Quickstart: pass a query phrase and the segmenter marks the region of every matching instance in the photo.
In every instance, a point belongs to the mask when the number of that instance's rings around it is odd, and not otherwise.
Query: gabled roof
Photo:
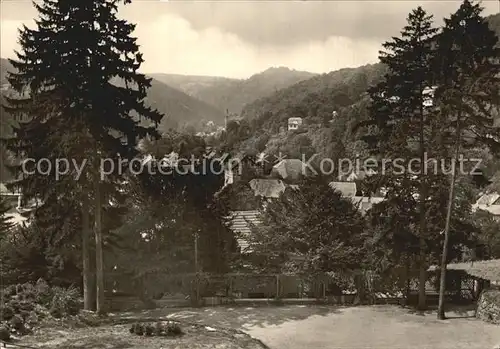
[[[5,216],[10,218],[8,220],[9,223],[19,225],[28,220],[28,218],[19,213],[15,212],[10,212],[12,213],[6,213]]]
[[[249,245],[248,240],[248,234],[251,233],[251,225],[257,225],[261,223],[260,216],[260,212],[255,210],[250,210],[248,211],[232,211],[230,214],[231,221],[230,224],[230,229],[236,234],[237,242],[240,247],[242,252],[249,252],[248,249]]]
[[[339,176],[338,180],[345,180],[350,181],[359,180],[363,180],[367,177],[374,175],[378,172],[370,168],[367,169],[364,169],[354,170],[347,174],[348,175],[343,175]]]
[[[250,187],[255,192],[255,196],[259,196],[269,198],[277,198],[286,190],[286,185],[281,180],[277,179],[252,179],[249,183]]]
[[[307,167],[302,160],[298,159],[284,159],[277,164],[273,166],[272,173],[279,175],[282,179],[289,180],[296,180],[300,179],[304,175],[306,175],[305,170]]]
[[[357,190],[356,183],[354,182],[330,182],[329,185],[332,189],[339,191],[344,197],[351,197],[356,196]]]
[[[352,199],[353,204],[357,207],[363,215],[369,210],[376,204],[381,202],[384,201],[384,197],[371,197],[357,196],[353,196]]]
[[[494,215],[500,215],[500,196],[498,193],[494,192],[493,193],[489,193],[481,195],[481,197],[476,201],[477,202],[471,206],[474,211],[478,209],[484,210],[489,212]]]
[[[446,268],[449,270],[463,270],[468,274],[472,276],[496,282],[500,281],[500,259],[493,259],[495,260],[475,261],[471,262],[453,263],[447,264]],[[434,265],[429,267],[428,271],[432,271],[439,270],[439,266]]]
[[[0,195],[12,196],[16,196],[19,195],[19,192],[12,191],[8,189],[4,183],[0,183]]]
[[[487,206],[495,204],[495,203],[500,197],[500,195],[499,194],[495,192],[495,193],[484,194],[477,200],[476,205],[487,205]]]

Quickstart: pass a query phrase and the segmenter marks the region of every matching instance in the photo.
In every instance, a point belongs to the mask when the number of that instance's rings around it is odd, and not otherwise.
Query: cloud
[[[187,74],[214,75],[233,77],[246,77],[276,65],[314,72],[326,72],[344,67],[357,66],[377,61],[378,52],[382,42],[399,33],[410,10],[420,5],[435,15],[437,26],[443,18],[458,8],[460,1],[386,1],[294,1],[287,3],[280,1],[219,1],[205,2],[173,1],[160,3],[156,1],[136,1],[120,9],[119,16],[137,24],[135,33],[146,61],[141,68],[145,72],[161,72]],[[24,22],[31,22],[36,13],[30,3],[17,1],[2,2],[0,33],[1,31],[1,57],[12,57],[17,45],[17,28]],[[497,1],[484,1],[485,14],[496,12],[498,5]]]
[[[400,29],[406,24],[405,20],[409,12],[417,7],[421,6],[430,13],[434,14],[437,24],[441,23],[442,19],[459,8],[461,0],[435,1],[364,1],[357,1],[230,1],[193,2],[185,1],[173,1],[164,6],[167,11],[180,15],[191,23],[195,30],[202,30],[215,25],[222,30],[230,32],[251,43],[261,45],[289,45],[316,40],[323,41],[332,36],[384,40],[399,33]],[[498,1],[484,1],[483,5],[486,9],[485,13],[494,13],[498,11]]]
[[[165,72],[185,74],[218,75],[236,77],[245,77],[273,66],[287,66],[297,69],[315,72],[325,72],[348,66],[357,66],[376,61],[380,44],[376,41],[331,36],[323,40],[313,40],[296,45],[282,46],[258,45],[244,40],[235,34],[213,27],[197,30],[185,19],[179,16],[169,14],[149,23],[139,23],[136,28],[136,35],[146,61],[143,66],[143,70],[147,72]]]

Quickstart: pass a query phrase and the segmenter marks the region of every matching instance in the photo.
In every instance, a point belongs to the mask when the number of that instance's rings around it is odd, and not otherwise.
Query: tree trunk
[[[94,220],[95,236],[96,250],[95,248],[96,256],[96,310],[99,315],[105,313],[104,284],[104,271],[103,262],[102,239],[102,222],[101,215],[102,211],[101,196],[101,186],[99,169],[97,168],[95,171],[94,189],[95,197],[95,211]]]
[[[452,171],[449,190],[449,194],[446,219],[444,231],[444,238],[442,256],[440,268],[440,280],[439,295],[438,312],[437,317],[441,320],[445,320],[445,313],[444,300],[446,288],[446,273],[447,259],[449,239],[450,223],[453,210],[453,204],[455,192],[454,188],[456,180],[456,163],[459,156],[461,137],[461,131],[460,124],[461,112],[459,112],[457,116],[457,135],[455,147],[455,150],[452,161]]]
[[[420,240],[419,272],[419,284],[418,307],[419,310],[426,310],[426,289],[427,273],[426,252],[425,243],[425,239],[421,237]]]
[[[84,194],[82,202],[81,215],[82,213],[82,248],[83,270],[83,286],[84,306],[84,310],[95,310],[95,293],[93,289],[94,284],[93,279],[94,273],[93,275],[91,264],[90,229],[89,210],[90,208],[88,196]]]
[[[420,211],[419,248],[419,285],[418,308],[420,310],[426,310],[426,297],[425,286],[427,279],[427,266],[426,243],[425,238],[427,237],[426,212],[426,202],[428,194],[427,192],[426,173],[424,172],[426,157],[425,139],[424,134],[425,128],[424,101],[423,98],[420,102],[420,132],[419,136],[420,146],[420,164],[421,168],[420,175],[419,206]],[[424,89],[422,85],[420,87],[421,95],[422,97]]]
[[[407,307],[410,303],[410,284],[411,280],[410,271],[410,263],[408,257],[405,262],[405,304]]]

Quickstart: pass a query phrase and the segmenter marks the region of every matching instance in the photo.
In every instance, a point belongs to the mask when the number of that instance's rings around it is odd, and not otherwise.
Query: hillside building
[[[293,130],[297,130],[303,123],[303,122],[302,118],[298,117],[293,117],[288,119],[288,129],[289,131]]]

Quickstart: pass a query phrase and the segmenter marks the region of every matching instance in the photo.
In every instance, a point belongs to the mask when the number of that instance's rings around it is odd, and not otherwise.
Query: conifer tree
[[[404,217],[409,227],[407,241],[413,240],[413,236],[418,237],[419,295],[419,308],[425,308],[425,288],[428,250],[426,242],[429,238],[426,217],[428,204],[427,200],[430,184],[421,164],[411,166],[413,174],[409,174],[410,160],[415,158],[420,159],[420,164],[424,163],[429,144],[428,134],[430,125],[430,114],[424,105],[425,99],[424,92],[432,83],[433,38],[437,31],[433,26],[433,18],[420,7],[410,13],[407,19],[408,24],[403,28],[400,37],[396,37],[382,45],[387,51],[381,53],[380,60],[389,68],[384,80],[369,91],[372,101],[370,108],[370,118],[367,123],[370,127],[370,132],[365,138],[373,154],[383,159],[403,159],[403,165],[406,170],[402,173],[388,164],[378,175],[371,179],[373,185],[385,187],[388,191],[387,197],[389,202],[407,207],[418,207],[418,211],[412,210],[408,211],[409,215]]]
[[[436,69],[436,75],[439,86],[439,93],[436,99],[445,120],[443,128],[451,130],[447,134],[447,140],[454,165],[461,151],[476,147],[488,146],[495,155],[500,148],[500,130],[493,127],[493,109],[500,105],[500,72],[498,39],[481,14],[483,10],[479,4],[465,0],[457,11],[445,20],[445,25],[437,37],[438,51]],[[450,182],[447,214],[444,232],[443,252],[441,258],[441,275],[438,319],[445,319],[444,299],[446,274],[446,265],[449,260],[448,251],[450,243],[450,220],[455,204],[455,183],[458,177],[456,166],[454,166]]]
[[[83,215],[90,214],[89,200],[93,200],[94,214],[94,228],[96,240],[97,312],[103,312],[104,288],[102,257],[102,226],[101,221],[102,205],[114,192],[124,170],[117,168],[119,158],[131,159],[137,152],[135,148],[137,139],[149,135],[157,137],[156,127],[162,115],[143,104],[147,89],[150,85],[150,79],[137,71],[143,61],[135,38],[131,36],[135,26],[117,18],[118,7],[122,2],[126,4],[131,0],[103,0],[74,2],[49,0],[44,0],[35,6],[39,14],[35,30],[24,26],[20,31],[21,52],[16,52],[17,60],[10,60],[17,72],[8,77],[9,82],[17,92],[24,93],[24,97],[19,99],[8,98],[6,109],[11,113],[28,115],[29,122],[19,125],[15,142],[9,142],[9,149],[22,156],[28,156],[35,159],[48,158],[54,165],[57,158],[88,160],[85,172],[78,181],[74,181],[75,172],[70,173],[62,180],[55,180],[53,171],[49,176],[37,173],[25,174],[16,183],[28,197],[38,197],[47,203],[61,196],[72,195],[79,204]],[[102,158],[114,159],[115,169],[113,173],[101,183],[99,164]],[[153,122],[151,126],[143,127],[133,113]],[[113,83],[112,79],[118,79],[119,83]],[[83,233],[90,227],[82,227]],[[89,242],[84,233],[84,242]]]

